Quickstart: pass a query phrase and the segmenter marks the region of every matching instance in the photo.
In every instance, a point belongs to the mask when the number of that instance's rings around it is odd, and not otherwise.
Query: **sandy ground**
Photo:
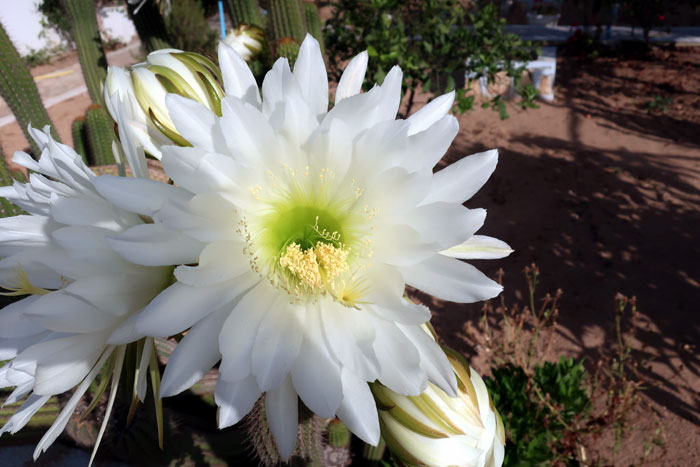
[[[478,109],[460,117],[461,131],[442,163],[450,163],[468,154],[492,148],[500,148],[500,164],[489,182],[467,206],[488,208],[489,215],[482,233],[506,240],[517,252],[503,260],[479,262],[478,267],[493,277],[500,266],[505,270],[505,293],[510,301],[527,293],[521,271],[524,266],[536,261],[542,272],[539,292],[563,289],[559,331],[551,353],[594,358],[599,348],[609,344],[612,334],[613,299],[617,292],[637,296],[646,327],[639,333],[640,349],[652,360],[645,376],[651,383],[644,393],[662,423],[667,453],[653,465],[685,466],[700,465],[700,410],[697,391],[700,386],[700,359],[696,350],[700,327],[697,316],[700,293],[700,248],[695,240],[700,228],[700,51],[689,50],[674,52],[656,51],[651,58],[600,59],[593,62],[559,59],[555,102],[525,112],[510,104],[510,119],[502,121],[490,110]],[[446,343],[472,357],[479,371],[487,373],[489,364],[478,354],[465,329],[478,323],[481,305],[456,305],[433,301],[434,323]],[[63,141],[70,144],[70,123],[90,105],[86,93],[48,109]],[[628,465],[637,460],[652,427],[642,415],[622,447],[614,465]],[[28,145],[15,122],[0,128],[0,142],[6,157]],[[668,110],[648,113],[641,106],[656,95],[673,97]]]
[[[539,293],[563,289],[559,334],[554,342],[552,357],[562,354],[595,359],[599,348],[610,343],[613,329],[613,300],[617,292],[636,297],[647,328],[638,334],[651,365],[645,376],[651,384],[644,393],[661,420],[668,453],[654,464],[680,466],[700,465],[700,360],[696,351],[700,327],[697,315],[700,292],[700,248],[695,240],[700,229],[700,94],[700,51],[692,49],[674,54],[657,52],[651,60],[625,60],[603,59],[590,63],[559,59],[555,102],[534,110],[508,109],[512,117],[502,123],[493,112],[481,110],[460,117],[461,132],[442,163],[452,162],[467,154],[499,147],[501,160],[489,183],[466,205],[489,209],[483,233],[505,240],[516,250],[507,260],[483,261],[478,266],[492,277],[500,266],[505,269],[505,293],[511,303],[528,294],[521,269],[535,261],[542,271]],[[476,352],[465,331],[468,323],[476,324],[481,316],[481,305],[467,306],[434,302],[436,329],[449,345],[475,357]],[[642,418],[628,445],[623,445],[615,465],[628,465],[640,457],[642,440],[653,426]],[[648,113],[639,107],[656,95],[669,95],[673,99],[667,112]]]

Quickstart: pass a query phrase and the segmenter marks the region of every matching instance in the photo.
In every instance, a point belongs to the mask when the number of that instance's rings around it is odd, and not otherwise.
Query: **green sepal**
[[[136,410],[139,404],[137,389],[139,376],[139,368],[144,348],[145,337],[136,342],[136,352],[134,360],[135,367],[134,372],[133,389],[130,404],[128,411],[126,424],[129,425],[132,421],[136,413]]]
[[[389,430],[388,431],[380,416],[379,420],[381,433],[386,445],[392,453],[392,455],[399,459],[404,464],[408,467],[419,466],[424,466],[425,464],[411,454],[396,440],[392,436]]]
[[[425,393],[418,396],[408,396],[409,398],[420,411],[434,423],[441,426],[446,431],[454,435],[463,435],[465,434],[460,428],[456,426],[443,410],[436,404],[434,400]]]
[[[164,428],[163,419],[163,411],[162,400],[160,397],[160,389],[161,379],[157,357],[157,351],[155,347],[155,342],[154,340],[153,349],[149,365],[150,377],[151,375],[152,388],[154,399],[159,446],[162,451],[163,449]]]
[[[149,107],[148,111],[150,119],[154,124],[158,130],[175,143],[180,146],[191,147],[192,145],[188,142],[178,133],[170,129],[159,120],[155,115],[152,109]]]
[[[148,68],[168,92],[177,94],[199,102],[200,99],[196,92],[188,82],[180,75],[170,68],[158,65],[151,65]]]
[[[379,385],[374,385],[372,391],[375,396],[375,400],[379,400],[378,405],[381,404],[387,406],[394,405],[389,410],[390,416],[407,428],[423,436],[434,439],[448,438],[448,435],[421,422],[411,415],[404,409],[397,405],[392,403],[390,396],[386,393],[387,389],[383,386]]]
[[[212,108],[218,116],[221,116],[221,101],[225,96],[220,84],[223,81],[219,73],[214,73],[211,68],[195,58],[196,54],[188,53],[183,53],[179,54],[172,54],[172,56],[180,61],[197,75],[201,83],[207,92]],[[200,58],[207,60],[204,56]]]
[[[115,363],[115,355],[112,355],[109,359],[104,369],[102,370],[103,376],[97,389],[96,393],[88,407],[82,415],[80,419],[81,421],[85,419],[95,408],[99,402],[101,397],[105,391],[109,382],[111,378],[111,374]]]

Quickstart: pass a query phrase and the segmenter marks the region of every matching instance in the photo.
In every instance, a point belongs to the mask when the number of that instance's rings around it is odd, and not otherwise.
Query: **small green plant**
[[[591,406],[591,401],[585,387],[587,373],[581,361],[576,361],[572,358],[561,357],[557,363],[545,362],[543,366],[535,365],[532,375],[528,375],[522,367],[510,364],[492,369],[492,377],[484,379],[495,404],[502,414],[508,414],[504,421],[508,435],[508,444],[504,465],[527,465],[550,464],[555,461],[568,462],[575,459],[575,446],[568,441],[577,430],[576,421],[584,416]]]
[[[657,112],[666,112],[672,102],[671,97],[659,95],[655,95],[651,100],[644,103],[643,107],[648,113]]]
[[[615,297],[613,331],[614,340],[608,345],[601,346],[599,356],[595,361],[562,357],[556,362],[548,361],[559,314],[559,302],[563,294],[561,289],[538,300],[536,290],[541,273],[534,264],[524,269],[528,290],[526,305],[508,305],[502,295],[497,306],[490,302],[484,304],[480,335],[472,332],[472,339],[482,345],[492,357],[493,364],[491,377],[485,379],[495,405],[502,415],[508,436],[508,443],[504,465],[577,465],[585,461],[587,465],[614,465],[618,448],[624,441],[630,430],[631,413],[641,411],[653,418],[654,414],[641,399],[642,382],[647,381],[639,370],[647,364],[634,349],[640,318],[635,299],[619,294]],[[639,462],[648,462],[665,454],[662,422],[658,420],[653,434],[645,441]],[[609,452],[599,451],[595,459],[583,459],[587,446],[594,446],[603,432],[612,433],[616,443]],[[503,272],[499,271],[497,281],[502,282]]]

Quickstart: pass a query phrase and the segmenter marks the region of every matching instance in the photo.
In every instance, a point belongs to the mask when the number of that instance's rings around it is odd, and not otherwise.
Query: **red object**
[[[664,15],[659,15],[658,17],[659,21],[664,21],[665,18]]]

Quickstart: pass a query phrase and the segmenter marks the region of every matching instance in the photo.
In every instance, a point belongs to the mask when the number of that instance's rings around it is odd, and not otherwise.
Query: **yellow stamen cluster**
[[[304,286],[311,289],[316,289],[322,285],[321,276],[314,247],[303,252],[298,243],[292,243],[286,249],[284,255],[282,255],[279,261],[280,266],[289,270],[293,275],[297,277]]]
[[[347,258],[349,253],[349,249],[318,241],[315,246],[304,251],[297,242],[287,246],[279,261],[280,266],[287,269],[299,282],[302,289],[309,291],[317,291],[348,269]]]
[[[32,285],[26,273],[20,265],[19,265],[15,282],[2,287],[11,291],[9,292],[1,292],[0,295],[9,296],[32,295],[44,295],[50,293],[51,291]]]
[[[349,253],[349,249],[343,249],[327,243],[317,242],[316,247],[314,248],[316,256],[317,256],[319,265],[325,273],[326,278],[330,280],[336,277],[348,269],[347,258]]]

